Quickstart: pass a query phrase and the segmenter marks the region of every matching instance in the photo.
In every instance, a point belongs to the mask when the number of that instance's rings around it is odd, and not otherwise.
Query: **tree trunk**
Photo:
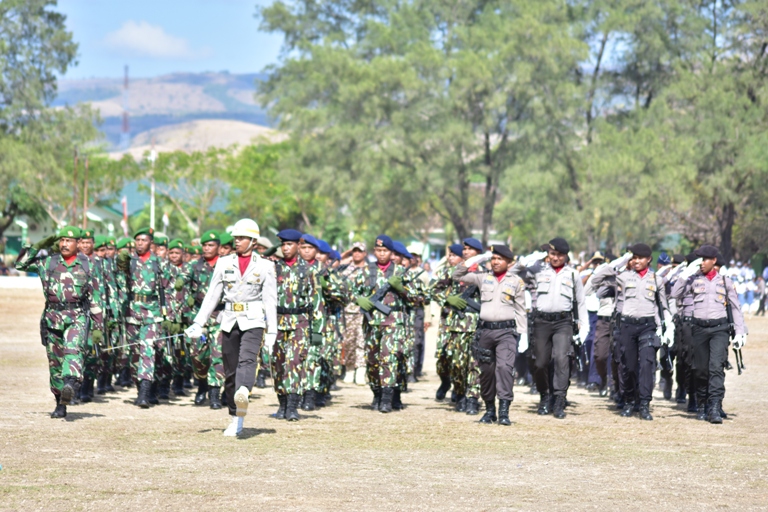
[[[735,206],[733,203],[729,203],[724,206],[722,216],[719,222],[721,243],[720,244],[720,250],[725,260],[728,261],[733,258],[733,240],[732,242],[733,229],[736,214],[735,210]]]

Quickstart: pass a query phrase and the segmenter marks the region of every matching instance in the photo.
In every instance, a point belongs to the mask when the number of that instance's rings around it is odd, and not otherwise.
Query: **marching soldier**
[[[174,323],[173,334],[178,334],[184,331],[182,325],[185,314],[190,310],[187,300],[189,289],[188,285],[189,279],[189,270],[184,261],[184,242],[180,239],[173,239],[168,244],[168,267],[171,278],[174,282],[174,289],[167,297],[169,308],[175,312],[176,319]],[[185,337],[179,337],[174,345],[174,351],[172,359],[172,391],[177,396],[188,396],[184,389],[184,375],[187,365],[191,366],[191,359],[189,355],[189,344]],[[181,278],[181,286],[178,285]]]
[[[321,389],[321,356],[324,346],[325,329],[327,324],[326,317],[327,308],[320,286],[316,286],[319,296],[318,306],[315,312],[318,318],[314,318],[312,334],[307,351],[303,372],[303,398],[301,408],[305,411],[313,411],[316,407],[316,399]],[[304,261],[310,278],[319,285],[318,278],[323,269],[321,261],[318,259],[320,242],[311,235],[303,234],[299,242],[299,254]]]
[[[348,301],[344,311],[344,328],[343,337],[346,371],[353,373],[352,382],[358,385],[365,385],[366,372],[365,363],[365,341],[363,331],[363,316],[359,307],[356,303],[354,297],[350,295],[348,289]],[[342,254],[342,261],[346,261],[346,257],[352,260],[342,264],[339,273],[346,283],[354,281],[356,274],[360,272],[367,267],[367,248],[365,242],[354,242],[350,250]]]
[[[105,349],[101,350],[98,374],[97,395],[115,391],[112,385],[112,372],[116,364],[115,349],[120,343],[121,304],[119,298],[119,293],[115,275],[114,261],[107,256],[107,246],[109,241],[107,237],[97,236],[94,243],[95,253],[101,266],[101,273],[104,279],[104,289],[106,293],[104,303],[108,307],[104,310],[105,328]]]

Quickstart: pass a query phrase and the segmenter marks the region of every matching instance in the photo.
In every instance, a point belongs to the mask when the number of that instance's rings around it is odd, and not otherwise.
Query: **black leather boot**
[[[563,419],[566,415],[565,411],[566,403],[566,397],[562,395],[557,395],[554,402],[553,413],[554,417],[558,419]]]
[[[66,407],[60,403],[60,398],[56,396],[56,406],[55,410],[50,414],[51,418],[65,418],[67,414]]]
[[[173,392],[175,396],[188,396],[184,389],[183,382],[183,376],[178,375],[173,378]]]
[[[150,403],[149,399],[150,391],[152,383],[147,380],[141,380],[138,386],[138,396],[135,405],[145,409],[150,407]]]
[[[184,372],[183,379],[183,387],[186,389],[191,389],[193,388],[192,379],[192,375],[191,371],[187,370]]]
[[[479,414],[479,403],[477,398],[471,397],[466,399],[466,414],[471,415],[475,415]]]
[[[639,414],[641,419],[643,420],[652,421],[653,419],[652,415],[650,414],[649,407],[649,402],[647,401],[641,401],[640,404]]]
[[[499,400],[498,423],[500,425],[508,426],[512,423],[509,418],[509,409],[511,402],[510,400],[505,400],[501,399]]]
[[[435,396],[436,400],[442,401],[451,387],[451,382],[449,376],[441,376],[441,384],[437,391]]]
[[[128,367],[123,367],[120,371],[118,381],[118,385],[122,387],[131,387],[132,383],[131,381],[130,368]]]
[[[300,394],[292,393],[288,395],[286,406],[286,419],[289,421],[298,421],[299,417],[297,409],[298,409],[300,398]]]
[[[324,407],[327,405],[327,396],[329,396],[324,393],[320,393],[319,392],[315,393],[315,405],[317,408]]]
[[[381,393],[381,399],[379,407],[379,412],[383,413],[387,413],[392,412],[392,403],[394,388],[388,387],[383,387]]]
[[[159,405],[158,393],[159,385],[158,381],[154,380],[151,383],[149,393],[148,400],[150,404],[155,405]]]
[[[551,410],[550,406],[551,400],[551,395],[548,393],[540,393],[540,400],[537,412],[540,415],[545,415],[550,414]]]
[[[707,420],[707,413],[706,404],[702,403],[698,405],[697,406],[695,413],[696,411],[696,419],[702,421]]]
[[[83,403],[88,403],[92,401],[92,396],[91,389],[93,385],[93,379],[89,377],[85,377],[80,388],[80,401]]]
[[[660,387],[663,387],[663,397],[667,400],[671,400],[672,394],[673,383],[672,376],[672,372],[662,371],[660,379]]]
[[[64,380],[64,385],[60,397],[60,404],[65,405],[69,405],[72,401],[76,394],[77,382],[74,377],[66,377]]]
[[[307,390],[304,394],[303,399],[303,403],[301,409],[305,411],[313,411],[316,409],[315,396],[315,390]]]
[[[209,393],[210,399],[210,409],[218,410],[222,408],[221,393],[221,388],[217,386],[212,386]]]
[[[689,393],[688,400],[687,412],[692,413],[697,413],[698,410],[697,401],[696,397],[694,393]]]
[[[676,401],[678,404],[682,404],[686,403],[686,392],[684,387],[680,386],[678,386],[676,392]]]
[[[195,405],[201,406],[205,403],[206,397],[208,390],[208,384],[205,380],[200,382],[198,388],[194,401]]]
[[[482,418],[478,421],[481,423],[488,424],[492,424],[497,420],[496,411],[495,401],[485,401],[486,411]]]
[[[371,405],[372,409],[376,411],[378,411],[380,404],[381,400],[382,390],[380,389],[376,389],[372,391],[374,396]]]
[[[98,377],[96,393],[99,395],[103,395],[106,394],[106,385],[108,374],[101,372]]]
[[[286,419],[286,410],[288,399],[288,395],[278,395],[279,406],[278,409],[274,415],[274,418],[281,420]]]
[[[107,392],[111,393],[116,391],[112,383],[113,374],[109,373],[106,373],[105,386],[106,392]]]
[[[401,399],[401,392],[400,388],[394,388],[392,402],[392,410],[403,410],[404,406]]]
[[[723,424],[723,419],[720,413],[721,409],[721,401],[717,400],[712,400],[709,404],[708,416],[707,419],[710,423],[715,424]]]
[[[263,369],[260,369],[257,374],[257,376],[255,386],[258,388],[262,389],[266,388],[265,373]]]
[[[159,383],[158,388],[158,398],[162,400],[166,400],[170,399],[170,390],[171,384],[170,379],[171,378],[167,377],[162,379]]]
[[[620,414],[620,416],[625,417],[631,417],[634,410],[634,402],[630,400],[625,400],[624,406]]]
[[[467,406],[467,400],[465,395],[460,395],[457,400],[455,407],[456,412],[466,412]]]

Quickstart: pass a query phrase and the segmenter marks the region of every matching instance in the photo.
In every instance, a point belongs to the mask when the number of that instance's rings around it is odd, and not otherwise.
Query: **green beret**
[[[229,245],[233,246],[234,239],[233,238],[230,234],[226,232],[222,232],[220,235],[220,241],[221,245]]]
[[[81,230],[74,226],[67,225],[60,228],[57,233],[57,238],[72,238],[77,239],[81,238]]]
[[[185,248],[183,241],[180,239],[173,239],[175,240],[171,240],[168,244],[168,248],[171,249],[179,249],[184,250]]]
[[[108,239],[104,236],[96,236],[94,239],[94,249],[99,249],[97,248],[105,247],[107,244]]]
[[[214,241],[216,242],[220,242],[220,238],[219,233],[213,230],[209,230],[202,234],[200,238],[200,243],[202,244],[208,242]]]
[[[201,255],[202,253],[202,247],[200,246],[190,246],[190,252],[195,255]]]
[[[120,250],[128,247],[132,244],[133,240],[127,237],[125,237],[116,242],[116,249]]]
[[[113,236],[109,236],[111,237],[107,237],[106,242],[108,246],[116,246],[116,238]]]
[[[81,229],[81,239],[95,239],[94,235],[94,231],[91,229]]]
[[[153,240],[155,244],[156,245],[163,246],[167,246],[168,242],[168,237],[167,237],[163,235],[156,235]]]
[[[153,238],[155,230],[150,227],[144,227],[135,232],[134,237],[133,235],[134,240],[137,236],[142,235],[147,235]]]

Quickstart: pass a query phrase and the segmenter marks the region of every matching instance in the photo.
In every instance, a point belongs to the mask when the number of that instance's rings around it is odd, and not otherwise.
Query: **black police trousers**
[[[702,327],[695,324],[691,326],[692,332],[691,340],[693,356],[692,370],[694,375],[694,381],[697,403],[702,404],[709,400],[723,400],[725,392],[724,380],[725,376],[724,366],[727,358],[730,341],[729,328],[728,323],[714,327]]]
[[[480,329],[476,344],[482,349],[490,350],[493,354],[490,362],[477,362],[481,373],[479,377],[482,399],[487,402],[494,401],[497,395],[499,399],[513,401],[514,366],[519,336],[513,329]]]
[[[593,346],[594,362],[597,372],[601,380],[603,387],[607,386],[608,378],[608,364],[611,354],[611,333],[612,325],[610,319],[605,319],[601,317],[597,320],[595,331],[595,337]]]
[[[236,405],[234,399],[234,393],[239,387],[244,386],[250,391],[255,383],[257,362],[264,334],[264,329],[260,328],[249,329],[241,331],[236,323],[229,333],[221,331],[223,364],[225,377],[225,390],[230,416],[236,416]]]
[[[548,390],[555,395],[565,396],[569,387],[570,371],[570,356],[572,352],[571,344],[573,335],[573,329],[572,320],[568,318],[554,321],[547,321],[536,317],[533,330],[534,335],[533,339],[534,365],[532,369],[533,377],[539,393],[544,393]],[[551,390],[549,375],[550,363],[554,359],[554,372]]]
[[[620,354],[620,366],[621,382],[625,400],[629,402],[634,402],[636,389],[640,401],[651,401],[656,369],[656,352],[661,343],[655,335],[656,326],[654,320],[644,324],[621,323],[618,339]]]

